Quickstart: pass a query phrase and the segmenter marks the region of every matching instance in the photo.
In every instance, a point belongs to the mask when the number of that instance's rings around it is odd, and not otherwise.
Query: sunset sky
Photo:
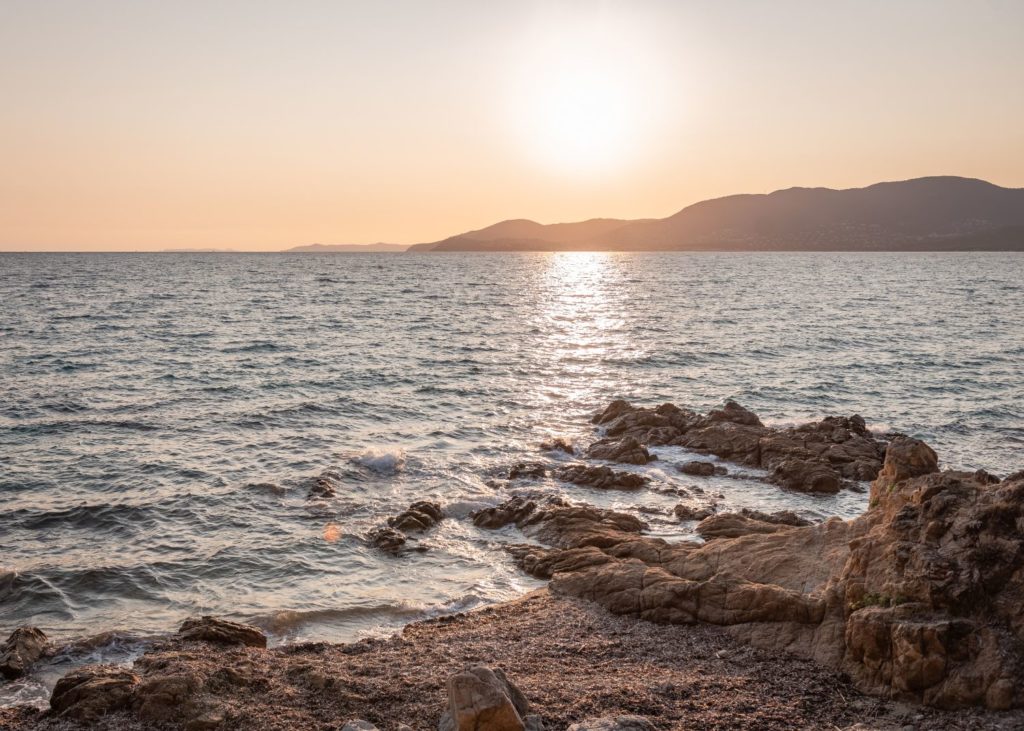
[[[423,242],[519,216],[547,223],[598,217],[662,217],[701,199],[740,192],[764,192],[793,185],[843,187],[936,174],[975,176],[1006,186],[1024,188],[1024,1],[964,0],[525,2],[270,2],[106,2],[78,0],[0,0],[0,250],[139,250],[178,247],[224,247],[266,251],[310,243]]]

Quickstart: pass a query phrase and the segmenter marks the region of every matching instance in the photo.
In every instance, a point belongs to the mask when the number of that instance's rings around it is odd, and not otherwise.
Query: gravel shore
[[[411,624],[394,637],[340,645],[323,643],[296,645],[267,650],[171,640],[154,647],[135,667],[145,678],[157,674],[197,678],[223,712],[212,727],[227,729],[262,729],[338,731],[350,719],[363,718],[388,731],[405,724],[417,731],[434,730],[446,704],[445,679],[470,664],[501,667],[525,694],[548,729],[560,730],[582,719],[629,713],[646,717],[659,729],[1005,729],[1024,727],[1024,712],[944,711],[894,703],[862,695],[842,677],[811,662],[764,652],[739,643],[719,628],[707,625],[665,626],[614,616],[586,601],[558,597],[542,589],[519,600],[473,612]],[[73,729],[80,726],[26,709],[0,709],[0,727],[11,731]],[[158,727],[126,711],[105,717],[91,728],[129,730]],[[180,728],[191,719],[178,718],[167,727]],[[205,727],[201,719],[190,728]]]

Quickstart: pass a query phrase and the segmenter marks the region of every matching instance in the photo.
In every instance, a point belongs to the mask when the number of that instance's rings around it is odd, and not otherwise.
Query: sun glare
[[[631,30],[627,19],[602,16],[598,22],[586,23],[564,18],[551,19],[525,47],[530,49],[530,56],[515,58],[510,110],[507,119],[528,153],[542,165],[568,173],[590,173],[628,165],[642,150],[645,140],[651,136],[651,121],[660,118],[666,93],[660,80],[664,74],[651,45],[637,28]]]

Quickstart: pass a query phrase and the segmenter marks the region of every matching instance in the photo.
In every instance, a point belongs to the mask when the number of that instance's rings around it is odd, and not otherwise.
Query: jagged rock
[[[632,437],[628,437],[621,439],[607,439],[601,440],[591,445],[587,452],[587,456],[591,458],[625,463],[642,465],[656,459],[638,440]]]
[[[221,644],[238,645],[261,648],[267,648],[267,636],[257,628],[250,625],[225,620],[212,616],[206,615],[186,619],[178,630],[178,637],[183,640],[192,641],[202,641]]]
[[[367,540],[379,549],[388,553],[397,554],[405,544],[407,540],[406,534],[389,527],[378,527],[370,531],[367,535]]]
[[[692,460],[679,465],[677,469],[684,474],[695,476],[702,476],[707,477],[712,476],[717,472],[714,463],[708,461]]]
[[[539,448],[543,451],[559,451],[571,455],[575,453],[574,447],[571,441],[563,437],[555,437],[541,443]]]
[[[534,537],[551,547],[522,550],[523,562],[551,578],[551,590],[592,600],[616,613],[664,623],[706,622],[728,626],[733,634],[758,646],[800,654],[848,674],[864,691],[945,707],[979,704],[993,708],[1024,707],[1024,614],[1019,610],[1024,596],[1024,474],[996,483],[970,472],[938,472],[934,452],[923,443],[899,437],[890,445],[882,472],[872,486],[871,508],[852,522],[834,518],[815,525],[788,525],[803,519],[782,514],[778,523],[752,516],[715,516],[703,522],[731,520],[743,527],[740,535],[700,543],[670,543],[621,531],[598,531],[593,514],[589,531],[601,534],[602,541],[584,541],[583,513],[567,526],[552,521]]]
[[[388,525],[404,533],[425,531],[444,518],[439,503],[425,501],[417,501],[410,505],[408,509],[388,520]]]
[[[8,679],[15,679],[25,674],[31,667],[44,653],[48,644],[47,636],[35,626],[23,626],[14,630],[0,649],[0,675]]]
[[[783,510],[770,513],[766,513],[761,511],[743,508],[738,513],[748,518],[765,522],[797,527],[811,525],[811,521],[801,517],[791,510]]]
[[[139,681],[139,676],[124,668],[107,665],[87,665],[72,671],[57,681],[50,698],[50,706],[53,712],[63,718],[67,718],[87,723],[95,721],[107,713],[126,708]]]
[[[647,528],[647,524],[635,517],[627,514],[586,505],[572,505],[560,500],[553,500],[542,506],[521,497],[516,497],[498,506],[482,510],[474,515],[474,523],[479,526],[494,529],[513,523],[528,536],[552,546],[567,548],[591,545],[612,545],[634,537]]]
[[[842,479],[862,481],[874,479],[881,467],[886,443],[869,433],[862,417],[828,417],[820,421],[789,428],[765,427],[754,413],[731,401],[704,416],[668,403],[653,409],[634,407],[623,401],[615,401],[593,420],[603,427],[606,438],[594,445],[598,450],[589,454],[596,458],[615,458],[606,456],[628,439],[634,439],[641,445],[675,445],[740,463],[771,470],[781,463],[791,460],[817,463],[839,475]]]
[[[622,471],[617,471],[605,466],[597,466],[574,464],[557,469],[554,475],[559,480],[601,489],[635,490],[643,486],[648,480],[643,475]]]
[[[334,483],[330,476],[326,474],[314,478],[307,494],[307,499],[325,498],[333,498],[336,494]]]
[[[842,482],[838,473],[830,467],[819,462],[797,459],[788,459],[776,464],[772,473],[772,480],[785,488],[801,492],[833,494],[839,492]]]
[[[527,462],[523,463],[518,463],[512,466],[509,471],[508,479],[512,480],[514,479],[529,478],[538,479],[546,477],[548,473],[547,466],[542,463],[534,462]]]
[[[656,731],[656,727],[643,717],[629,715],[631,716],[611,716],[587,720],[570,725],[566,731]]]
[[[710,516],[714,515],[714,510],[709,507],[700,507],[692,506],[681,503],[675,506],[673,513],[680,520],[687,520],[702,521]]]
[[[532,515],[537,507],[536,502],[517,496],[497,506],[480,510],[473,514],[473,521],[476,526],[489,529],[498,529],[507,525],[524,523],[527,518]]]
[[[510,682],[500,669],[493,669],[483,666],[476,666],[447,678],[448,706],[439,724],[439,731],[541,731],[542,726],[538,717],[531,715],[528,701],[518,688]]]

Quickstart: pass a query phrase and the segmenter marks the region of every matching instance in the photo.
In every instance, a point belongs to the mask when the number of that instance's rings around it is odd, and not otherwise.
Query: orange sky
[[[4,4],[0,37],[0,250],[140,250],[191,246],[270,250],[308,243],[423,242],[515,217],[552,222],[596,217],[662,217],[703,198],[801,185],[848,187],[925,175],[957,174],[1024,188],[1024,4],[1013,0],[872,2],[383,2],[132,2],[12,0]]]

